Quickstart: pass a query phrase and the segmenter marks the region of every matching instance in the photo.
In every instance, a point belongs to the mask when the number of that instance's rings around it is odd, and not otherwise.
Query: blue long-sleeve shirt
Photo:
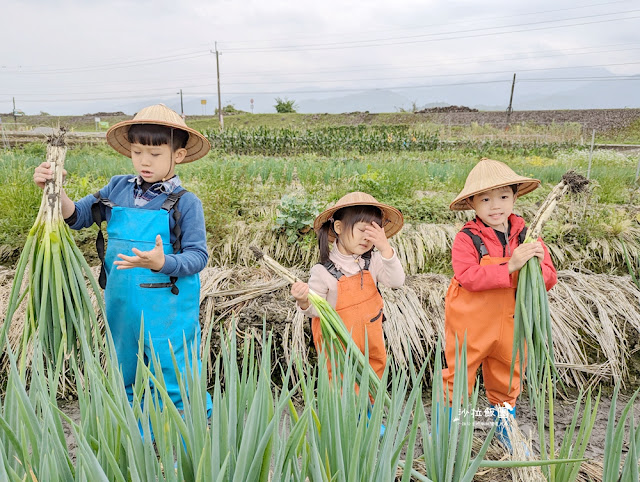
[[[165,254],[165,263],[160,272],[169,276],[181,277],[190,275],[200,272],[206,265],[208,261],[208,254],[206,242],[206,233],[202,203],[195,194],[188,192],[179,199],[178,208],[181,214],[179,221],[181,232],[181,252],[174,254]],[[134,182],[129,181],[136,176],[130,175],[121,175],[113,177],[107,185],[100,190],[100,196],[111,200],[115,205],[128,208],[156,210],[160,209],[169,193],[159,195],[143,206],[139,207],[134,205]],[[91,226],[94,222],[91,210],[93,204],[97,202],[97,198],[91,194],[74,203],[76,208],[76,220],[70,227],[76,230]],[[111,209],[100,203],[101,221],[109,222],[111,215]],[[171,244],[175,241],[173,212],[169,212],[169,227],[171,238]],[[177,186],[175,192],[182,191],[183,187]]]

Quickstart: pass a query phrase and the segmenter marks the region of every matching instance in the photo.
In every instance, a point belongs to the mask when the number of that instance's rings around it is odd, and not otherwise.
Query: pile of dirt
[[[127,115],[123,112],[119,111],[117,112],[101,112],[84,114],[85,117],[100,117],[119,116],[123,116]]]
[[[415,111],[415,113],[422,113],[420,114],[429,113],[440,113],[463,112],[478,112],[478,109],[475,109],[464,106],[450,105],[452,106],[435,107],[427,108]]]

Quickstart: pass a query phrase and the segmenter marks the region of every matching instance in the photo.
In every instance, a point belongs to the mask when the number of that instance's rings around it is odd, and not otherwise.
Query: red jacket
[[[452,248],[452,264],[455,278],[467,291],[480,291],[499,288],[508,288],[512,285],[511,276],[508,271],[507,263],[492,265],[480,266],[478,252],[470,236],[460,231],[455,237]],[[490,257],[510,257],[512,252],[518,245],[518,236],[525,226],[524,219],[512,213],[509,217],[510,231],[508,244],[504,249],[493,228],[485,226],[483,222],[476,218],[466,223],[464,227],[480,237],[484,241]],[[541,267],[547,291],[557,283],[557,275],[547,248],[543,243],[545,255]],[[539,237],[538,241],[543,242]]]

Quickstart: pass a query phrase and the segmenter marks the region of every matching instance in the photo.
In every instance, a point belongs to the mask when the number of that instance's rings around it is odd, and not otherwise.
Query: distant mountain
[[[357,111],[382,112],[396,112],[402,109],[411,110],[414,105],[419,108],[452,105],[461,105],[481,110],[504,111],[508,106],[511,87],[511,75],[499,79],[484,77],[445,85],[419,86],[402,89],[365,89],[359,92],[344,93],[339,91],[332,93],[313,94],[292,91],[286,95],[264,94],[226,97],[223,90],[223,105],[233,104],[236,109],[251,112],[252,100],[255,113],[275,113],[275,97],[294,99],[299,113],[340,113]],[[528,72],[517,74],[513,103],[513,110],[578,109],[640,107],[640,75],[633,76],[628,80],[605,80],[597,81],[593,78],[610,78],[614,74],[602,68],[586,69],[561,69],[539,74]],[[50,109],[49,113],[56,115],[69,115],[103,111],[122,111],[131,115],[146,105],[162,102],[180,113],[180,96],[140,98],[133,102],[95,102],[72,105],[80,112],[69,112],[67,105]],[[215,92],[206,98],[206,106],[201,104],[202,98],[190,96],[186,91],[183,98],[184,112],[188,115],[214,114],[217,103]],[[306,92],[322,88],[306,87]]]
[[[507,110],[511,88],[511,77],[502,82],[455,85],[420,86],[409,89],[396,90],[390,89],[368,90],[346,94],[314,96],[309,94],[292,92],[288,98],[297,100],[298,112],[309,113],[337,113],[357,111],[382,112],[393,112],[403,109],[410,110],[414,104],[419,108],[449,105],[462,105],[481,110],[500,111]],[[513,110],[578,109],[640,107],[640,74],[629,80],[578,81],[573,79],[612,77],[612,73],[605,69],[594,68],[575,71],[550,72],[545,74],[517,75],[513,101]],[[274,112],[274,95],[255,99],[255,112]],[[241,97],[229,99],[238,109],[247,110],[248,100]]]

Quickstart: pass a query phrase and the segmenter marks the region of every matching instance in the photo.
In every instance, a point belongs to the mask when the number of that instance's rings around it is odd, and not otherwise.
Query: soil
[[[417,114],[436,113],[466,112],[478,112],[478,109],[475,109],[463,106],[450,105],[452,106],[426,108],[414,112]]]
[[[308,127],[344,125],[380,125],[411,124],[430,122],[452,126],[478,124],[504,128],[507,119],[505,111],[478,111],[465,106],[448,106],[421,110],[415,113],[371,113],[367,111],[338,114],[286,114],[283,118],[281,114],[235,115],[229,121],[229,126],[252,125],[272,125],[274,116],[281,116],[277,120],[290,122],[301,127]],[[537,125],[572,123],[581,124],[586,135],[591,135],[591,130],[595,129],[600,134],[607,131],[625,128],[640,118],[640,108],[624,109],[545,110],[520,111],[516,110],[511,113],[510,120],[511,125],[526,123]],[[66,125],[78,131],[83,130],[94,131],[94,113],[81,116],[25,116],[20,119],[23,126],[49,126]],[[188,123],[209,128],[209,123],[217,125],[217,117],[192,115],[187,118]],[[115,113],[97,113],[102,120],[113,124],[131,117]],[[13,117],[6,114],[0,114],[6,130],[11,130],[13,125]]]

